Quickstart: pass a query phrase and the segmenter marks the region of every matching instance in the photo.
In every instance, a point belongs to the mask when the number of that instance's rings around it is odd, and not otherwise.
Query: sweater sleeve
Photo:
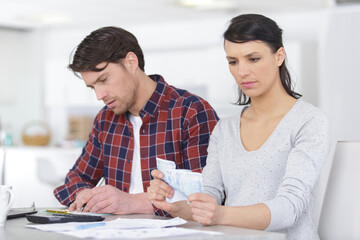
[[[221,136],[221,129],[220,131],[221,119],[215,127],[210,138],[209,146],[208,151],[207,163],[202,172],[203,176],[203,181],[204,193],[208,194],[214,197],[219,205],[224,201],[225,197],[224,190],[224,186],[221,172],[220,163],[221,159],[219,155],[219,150],[221,147],[221,142],[219,139]]]
[[[264,202],[269,207],[271,214],[271,221],[266,230],[276,230],[285,228],[294,224],[308,207],[315,184],[317,183],[322,165],[328,154],[330,147],[330,135],[329,124],[327,118],[321,114],[316,114],[306,121],[294,137],[294,145],[288,157],[285,174],[277,190],[275,198]]]

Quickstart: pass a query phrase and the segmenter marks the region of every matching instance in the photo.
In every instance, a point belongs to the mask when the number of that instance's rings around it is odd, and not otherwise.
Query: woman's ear
[[[280,67],[283,63],[285,59],[285,49],[282,47],[281,47],[277,50],[276,54],[276,58],[277,66],[279,66]]]

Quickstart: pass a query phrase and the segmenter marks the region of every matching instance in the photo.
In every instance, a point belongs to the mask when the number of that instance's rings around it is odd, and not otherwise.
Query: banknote
[[[171,170],[176,169],[176,165],[175,162],[171,161],[164,160],[159,158],[156,158],[157,165],[157,169],[163,173],[164,175],[164,176],[163,180],[170,185],[170,179],[169,179],[171,176],[169,172]]]
[[[174,202],[184,200],[186,200],[188,196],[192,194],[192,193],[203,192],[203,184],[202,177],[201,173],[193,172],[191,170],[183,169],[176,169],[176,166],[174,162],[157,158],[157,169],[164,173],[163,180],[171,186],[175,191],[173,198],[169,199],[167,197],[167,202]]]

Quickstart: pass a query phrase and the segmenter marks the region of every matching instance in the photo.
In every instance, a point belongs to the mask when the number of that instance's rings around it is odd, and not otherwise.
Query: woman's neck
[[[286,114],[298,100],[288,94],[282,86],[276,90],[268,92],[267,94],[251,99],[251,103],[248,114],[253,118],[259,119],[260,118],[272,118],[282,116]]]

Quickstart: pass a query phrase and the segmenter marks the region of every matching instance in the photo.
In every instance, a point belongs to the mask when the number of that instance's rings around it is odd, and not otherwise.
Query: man
[[[159,215],[167,215],[161,210],[154,208],[147,198],[145,193],[151,179],[150,172],[156,168],[156,157],[176,162],[177,168],[200,172],[206,163],[207,149],[210,134],[217,122],[218,118],[215,112],[206,101],[186,91],[168,85],[160,75],[147,76],[144,71],[144,59],[142,51],[135,36],[123,29],[114,27],[105,27],[94,31],[79,44],[69,67],[76,74],[80,74],[87,87],[92,88],[95,92],[98,100],[103,101],[106,105],[97,115],[90,135],[81,155],[67,175],[65,180],[65,184],[55,189],[54,194],[61,203],[68,206],[70,211],[88,211],[100,213],[128,214],[135,213],[155,213]],[[105,178],[106,186],[94,187],[101,177]]]

